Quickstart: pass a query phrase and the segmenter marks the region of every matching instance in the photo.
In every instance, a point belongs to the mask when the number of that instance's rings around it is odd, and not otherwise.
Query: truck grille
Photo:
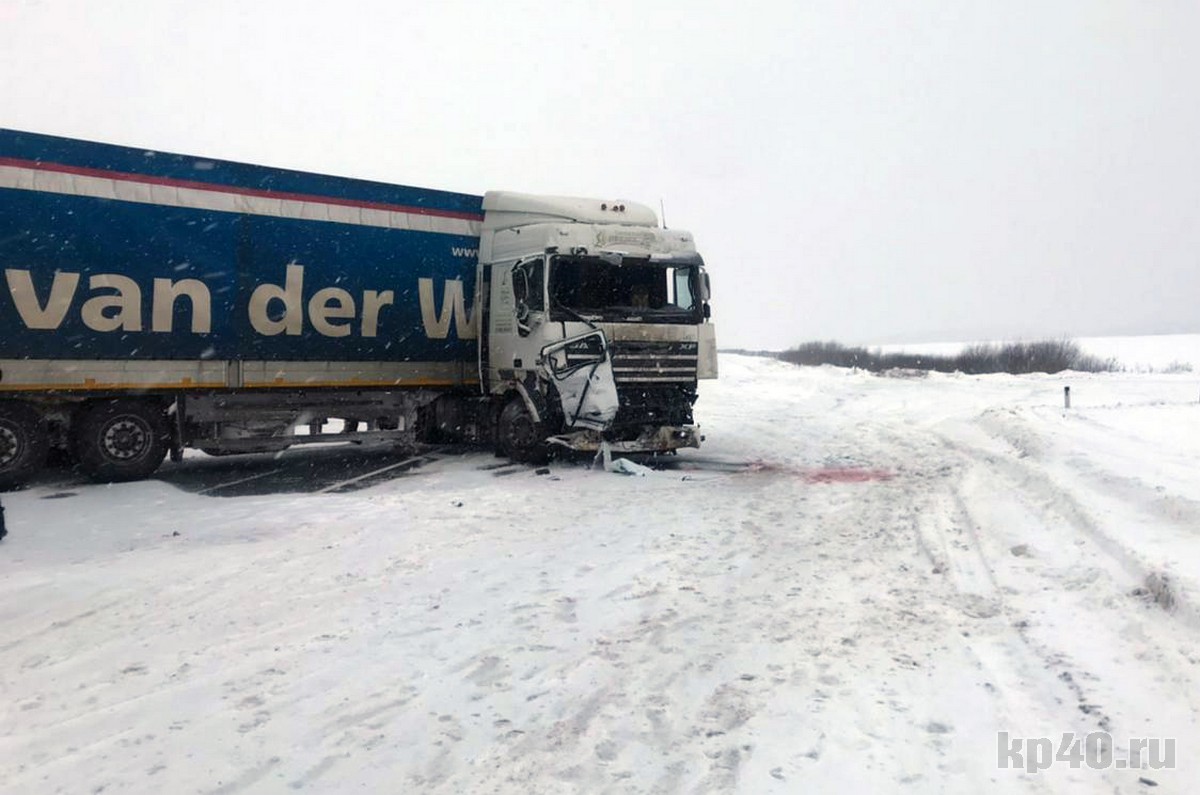
[[[612,341],[609,346],[615,381],[619,386],[623,384],[696,384],[698,348],[697,342],[623,341]]]
[[[692,406],[698,394],[694,385],[674,384],[625,384],[618,387],[619,409],[613,424],[613,429],[638,428],[650,425],[685,426],[693,423]]]
[[[692,406],[697,396],[697,364],[698,346],[695,342],[625,341],[611,341],[609,349],[619,397],[619,410],[613,425],[618,434],[627,428],[632,434],[645,425],[690,425],[692,421]]]

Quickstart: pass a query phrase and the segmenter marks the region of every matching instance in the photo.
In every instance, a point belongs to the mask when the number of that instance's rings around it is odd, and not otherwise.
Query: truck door
[[[596,330],[572,338],[554,343],[542,349],[541,359],[558,392],[566,427],[603,431],[612,423],[620,406],[606,339],[602,331]]]
[[[526,375],[534,371],[539,351],[545,343],[544,334],[545,309],[543,257],[537,256],[514,263],[499,264],[490,268],[491,276],[489,285],[487,359],[485,365],[488,369],[487,382],[490,388],[503,390],[507,382],[525,380]]]

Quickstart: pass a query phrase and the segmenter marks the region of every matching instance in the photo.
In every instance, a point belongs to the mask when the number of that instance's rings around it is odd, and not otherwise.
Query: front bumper
[[[704,437],[700,434],[698,428],[690,426],[666,426],[646,430],[634,440],[616,441],[607,442],[608,449],[615,453],[656,453],[667,452],[685,448],[699,448]],[[549,437],[548,442],[571,450],[583,452],[598,452],[605,441],[601,433],[591,430],[584,430]]]

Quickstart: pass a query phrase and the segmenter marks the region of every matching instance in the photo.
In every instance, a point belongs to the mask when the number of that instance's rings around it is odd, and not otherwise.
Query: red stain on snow
[[[895,477],[894,473],[883,469],[855,467],[829,467],[810,469],[800,468],[760,461],[748,465],[748,471],[756,473],[773,473],[786,474],[798,477],[807,483],[858,483],[888,481]]]
[[[809,483],[857,483],[877,481],[887,481],[893,479],[894,474],[885,470],[860,468],[822,468],[824,469],[809,470],[802,473],[803,479]]]

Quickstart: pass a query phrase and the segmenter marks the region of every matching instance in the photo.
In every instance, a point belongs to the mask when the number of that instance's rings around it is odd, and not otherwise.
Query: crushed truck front
[[[716,377],[715,335],[709,305],[709,278],[689,233],[660,228],[653,210],[630,202],[488,194],[484,200],[485,218],[481,241],[479,285],[486,344],[481,347],[481,381],[490,395],[507,395],[525,410],[543,439],[575,450],[597,450],[603,442],[619,452],[662,452],[699,445],[701,438],[692,413],[698,379]],[[501,422],[501,445],[514,452]]]

